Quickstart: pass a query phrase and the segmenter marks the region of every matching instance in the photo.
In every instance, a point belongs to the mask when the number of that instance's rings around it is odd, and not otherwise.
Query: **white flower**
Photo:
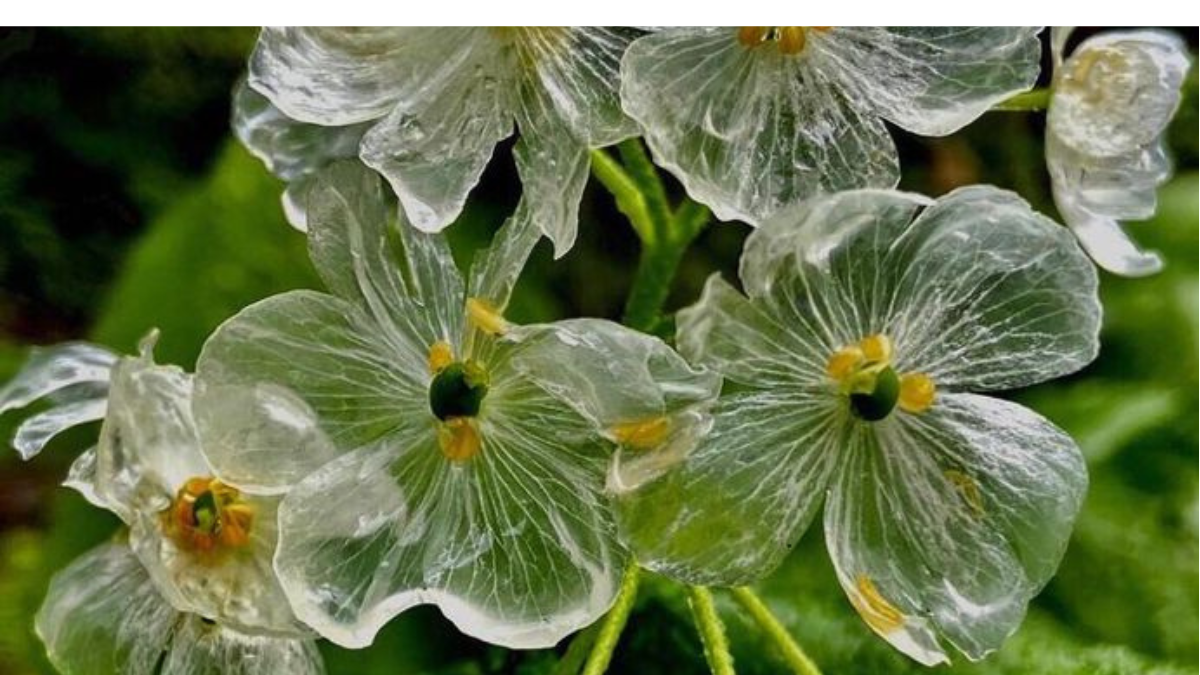
[[[636,133],[636,127],[622,114],[617,95],[619,59],[629,41],[641,32],[623,28],[265,28],[250,62],[249,84],[268,97],[275,106],[297,121],[329,126],[372,124],[361,143],[361,159],[387,177],[412,223],[424,231],[439,231],[459,215],[469,190],[477,183],[496,143],[512,134],[514,121],[522,134],[515,151],[527,203],[538,226],[553,240],[558,256],[570,249],[576,234],[578,206],[590,165],[589,149],[609,145]]]
[[[935,201],[893,191],[852,191],[815,199],[781,213],[750,235],[740,264],[745,296],[715,275],[698,304],[678,314],[677,342],[683,355],[724,375],[728,389],[712,410],[713,428],[678,468],[622,498],[621,525],[638,559],[651,568],[696,584],[733,585],[755,581],[775,568],[824,504],[824,531],[839,581],[867,625],[901,651],[926,665],[948,660],[939,636],[972,659],[984,657],[1017,628],[1027,604],[1056,570],[1088,482],[1082,457],[1073,440],[1036,413],[1008,401],[972,393],[1014,389],[1073,372],[1095,358],[1100,317],[1095,270],[1067,231],[1037,213],[1015,195],[992,188],[964,188]]]
[[[546,647],[599,617],[611,604],[628,557],[617,538],[604,483],[614,440],[632,452],[679,451],[703,420],[694,406],[714,397],[720,381],[713,375],[695,371],[661,341],[602,320],[581,319],[525,326],[512,325],[500,313],[538,233],[523,205],[463,281],[443,236],[423,233],[396,218],[377,176],[352,162],[322,171],[309,198],[309,253],[331,294],[295,290],[250,306],[221,326],[207,342],[198,363],[197,414],[202,436],[213,427],[211,448],[235,482],[269,488],[308,475],[289,492],[280,506],[280,544],[275,567],[297,615],[333,642],[352,647],[366,646],[387,620],[415,604],[433,603],[464,632],[495,643],[517,648]],[[246,415],[260,393],[282,400],[286,391],[297,414],[315,413],[323,433],[306,439],[262,433],[260,417]],[[630,473],[653,474],[653,467],[640,466]]]
[[[737,219],[755,225],[782,208],[819,193],[863,187],[893,187],[900,177],[897,153],[883,120],[920,135],[941,136],[954,132],[1012,94],[1029,88],[1038,76],[1040,48],[1036,28],[962,28],[751,27],[670,29],[638,39],[628,49],[621,65],[621,99],[626,112],[640,124],[657,163],[678,177],[693,198],[709,206],[720,220]]]
[[[1185,45],[1179,37],[1169,33],[1148,30],[1104,33],[1087,39],[1063,62],[1061,58],[1070,30],[1055,30],[1051,39],[1056,65],[1046,130],[1046,157],[1056,204],[1064,220],[1097,264],[1110,272],[1126,276],[1144,276],[1158,271],[1163,264],[1155,253],[1140,251],[1120,227],[1119,220],[1150,218],[1156,210],[1156,187],[1171,176],[1171,166],[1161,138],[1179,104],[1181,86],[1190,65]]]
[[[161,659],[165,673],[322,673],[324,669],[309,630],[295,619],[270,566],[275,549],[277,496],[253,494],[222,480],[203,453],[192,416],[192,377],[177,368],[154,365],[150,353],[153,337],[144,342],[140,357],[118,359],[103,349],[78,343],[40,352],[0,395],[0,412],[46,397],[61,404],[42,415],[57,421],[57,430],[103,416],[99,445],[83,453],[73,464],[66,484],[80,491],[92,503],[115,512],[129,528],[128,539],[99,546],[56,575],[35,623],[51,660],[63,672],[154,674]],[[75,414],[82,391],[90,411],[87,415]],[[30,457],[44,447],[44,439],[22,449]]]

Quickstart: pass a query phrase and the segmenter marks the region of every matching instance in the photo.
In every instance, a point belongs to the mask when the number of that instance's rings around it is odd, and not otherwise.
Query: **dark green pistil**
[[[206,491],[197,497],[192,507],[193,525],[196,529],[210,533],[214,531],[218,522],[219,515],[215,496],[212,491]]]
[[[900,392],[900,380],[894,370],[890,367],[885,367],[876,374],[872,391],[862,392],[858,391],[850,393],[850,407],[853,413],[860,418],[867,421],[878,421],[887,417],[894,408],[898,400]]]
[[[455,362],[447,366],[435,376],[430,386],[429,395],[431,411],[441,421],[457,417],[472,417],[477,415],[488,389],[486,375],[480,367],[472,363]]]

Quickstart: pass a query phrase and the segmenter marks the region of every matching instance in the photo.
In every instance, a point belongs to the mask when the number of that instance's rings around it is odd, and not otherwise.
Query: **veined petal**
[[[733,28],[671,29],[640,38],[629,47],[622,63],[622,99],[626,112],[640,124],[657,163],[679,178],[693,198],[709,206],[720,220],[740,219],[755,225],[780,209],[818,193],[861,187],[892,187],[900,177],[896,150],[883,124],[861,104],[843,95],[840,83],[804,55],[787,56],[772,48],[748,48],[740,43]]]
[[[516,72],[509,69],[512,55],[504,53],[504,42],[488,34],[486,29],[468,29],[462,54],[437,79],[425,82],[417,98],[396,108],[367,133],[363,140],[361,155],[363,161],[386,176],[412,223],[422,231],[437,232],[450,224],[460,214],[468,193],[478,181],[491,156],[494,145],[512,133]]]
[[[892,270],[897,280],[894,309],[884,332],[893,338],[899,372],[919,371],[930,375],[939,387],[975,390],[1009,389],[1033,384],[1076,371],[1096,357],[1101,314],[1095,271],[1064,228],[1034,211],[1018,195],[988,187],[971,187],[954,191],[923,212],[892,246],[888,256],[876,264]]]
[[[282,537],[275,565],[298,615],[328,639],[349,647],[366,646],[385,622],[411,605],[433,603],[466,634],[512,648],[547,647],[601,615],[612,602],[624,560],[602,492],[607,449],[587,423],[559,401],[519,380],[495,379],[479,422],[482,446],[478,454],[460,463],[444,458],[433,431],[394,437],[339,458],[298,485],[285,498],[281,512]]]
[[[855,424],[849,444],[841,450],[846,459],[825,510],[826,540],[841,584],[866,623],[893,646],[926,665],[949,660],[936,635],[940,635],[974,661],[988,655],[1016,630],[1028,603],[1053,574],[1064,551],[1075,516],[1081,505],[1087,481],[1081,453],[1070,438],[1043,418],[1016,404],[974,395],[947,394],[925,415],[900,415],[873,425]]]
[[[677,467],[637,490],[618,495],[620,531],[641,565],[688,583],[725,586],[754,582],[773,570],[802,535],[823,499],[832,471],[842,453],[840,431],[847,413],[832,395],[755,390],[722,397],[713,410],[713,427]]]
[[[537,226],[554,244],[556,257],[560,257],[571,249],[577,234],[579,205],[588,176],[590,163],[587,145],[574,137],[570,129],[559,119],[549,99],[549,93],[539,89],[524,92],[518,116],[521,138],[513,151],[523,186],[523,197]]]
[[[307,291],[293,291],[269,298],[246,308],[220,326],[206,342],[197,364],[196,420],[205,441],[205,450],[217,470],[258,486],[283,488],[323,465],[339,449],[351,449],[408,426],[427,415],[427,353],[414,343],[391,341],[380,325],[355,305],[328,295]],[[253,413],[238,414],[229,410],[231,392],[259,411],[284,422],[284,428],[264,429],[264,419]],[[319,431],[309,424],[316,418]]]
[[[828,73],[843,89],[848,98],[905,129],[925,136],[945,136],[967,125],[996,104],[1035,85],[1040,68],[1039,27],[836,27],[828,31],[810,31],[812,67]]]
[[[52,437],[66,428],[103,418],[111,370],[117,355],[101,347],[86,343],[67,343],[49,348],[34,348],[25,364],[17,375],[0,389],[0,415],[25,407],[42,398],[49,398],[55,405],[50,409],[27,419],[18,426],[12,443],[24,460],[39,454]]]
[[[162,654],[167,648],[180,615],[162,597],[129,547],[121,543],[107,543],[87,552],[55,575],[45,599],[35,618],[35,629],[45,645],[49,659],[59,671],[76,675],[111,675],[115,673],[155,673]]]
[[[507,306],[512,292],[533,248],[542,236],[535,223],[527,202],[523,199],[518,205],[514,213],[495,234],[491,243],[487,248],[475,254],[470,269],[468,297],[477,298],[487,303],[497,311],[502,312]]]
[[[299,675],[322,675],[325,671],[321,656],[314,640],[242,633],[219,625],[206,624],[199,617],[187,616],[182,619],[164,663],[161,672],[173,675],[257,675],[261,673],[283,673]]]
[[[398,349],[418,353],[422,372],[428,347],[439,340],[456,344],[462,332],[463,302],[463,281],[444,238],[415,231],[401,219],[396,222],[377,175],[355,162],[335,164],[319,174],[309,196],[309,251],[316,267],[332,294],[358,304],[374,316],[383,335],[375,339],[394,341]]]
[[[536,71],[536,87],[542,89],[553,103],[557,116],[567,124],[573,135],[589,147],[599,147],[612,144],[637,134],[636,124],[623,113],[618,96],[620,60],[630,42],[644,33],[640,30],[626,27],[579,27],[575,28],[537,28],[517,29],[518,55]]]

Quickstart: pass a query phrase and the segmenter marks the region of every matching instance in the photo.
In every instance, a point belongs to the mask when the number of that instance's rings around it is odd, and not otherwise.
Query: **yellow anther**
[[[466,311],[469,321],[478,329],[490,335],[502,335],[508,329],[508,323],[499,312],[491,304],[484,300],[472,297],[466,300]]]
[[[454,417],[438,425],[438,439],[440,448],[445,458],[451,461],[460,463],[469,460],[479,453],[482,444],[480,436],[473,419],[465,417]]]
[[[777,29],[778,39],[778,47],[781,53],[787,55],[792,55],[800,53],[804,49],[807,40],[806,35],[806,29],[803,27],[781,27]]]
[[[666,440],[671,428],[670,420],[664,416],[616,424],[609,429],[612,438],[621,445],[638,450],[650,450],[658,447]]]
[[[771,31],[771,27],[739,27],[737,34],[737,38],[740,44],[744,46],[753,48],[758,46],[765,42]]]
[[[435,375],[454,362],[453,349],[446,341],[439,341],[431,345],[428,356],[428,365],[430,373]]]
[[[243,547],[250,543],[250,537],[255,515],[254,507],[243,500],[239,491],[212,477],[194,477],[187,480],[179,489],[170,506],[160,516],[164,533],[174,540],[179,547],[210,559],[225,550]]]
[[[944,471],[945,478],[954,486],[975,516],[980,517],[985,514],[983,496],[978,482],[966,473],[953,469]]]
[[[840,349],[832,354],[829,358],[826,365],[826,372],[832,379],[838,382],[844,382],[854,375],[859,368],[866,362],[866,358],[861,348],[857,346],[848,346]]]
[[[931,407],[936,397],[936,386],[933,380],[928,375],[921,373],[908,373],[901,376],[900,381],[900,391],[898,403],[902,410],[911,413],[923,413]]]
[[[873,334],[860,341],[859,346],[865,359],[871,363],[878,363],[890,361],[892,354],[892,344],[890,340],[886,335],[880,334]]]
[[[904,614],[882,596],[870,578],[863,574],[859,574],[855,579],[856,592],[850,594],[850,599],[853,606],[870,628],[881,635],[887,635],[901,628],[905,624],[906,618]]]

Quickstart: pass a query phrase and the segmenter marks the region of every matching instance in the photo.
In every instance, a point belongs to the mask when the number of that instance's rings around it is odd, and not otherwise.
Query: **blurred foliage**
[[[159,360],[191,365],[204,338],[217,324],[249,303],[286,288],[320,287],[305,254],[304,239],[284,225],[278,203],[280,185],[227,135],[228,95],[255,35],[248,30],[110,29],[0,32],[0,382],[16,371],[28,345],[84,336],[127,352],[149,328],[160,327]],[[1003,675],[1065,673],[1112,675],[1197,672],[1197,287],[1196,69],[1192,71],[1182,109],[1169,135],[1181,175],[1163,189],[1159,216],[1129,229],[1142,244],[1165,253],[1167,271],[1140,281],[1101,275],[1105,318],[1101,357],[1082,374],[1015,394],[1077,437],[1092,468],[1089,496],[1063,567],[1005,648],[980,664],[959,663],[945,672]],[[53,571],[114,532],[117,521],[56,484],[88,435],[85,430],[58,440],[35,462],[23,466],[11,452],[0,452],[0,675],[51,674],[31,622]],[[513,298],[512,317],[523,322],[575,315],[619,316],[636,258],[638,244],[606,195],[591,185],[583,200],[580,242],[563,261],[552,261],[548,245],[539,245]],[[869,633],[840,592],[816,526],[760,591],[827,674],[924,672]],[[1038,208],[1053,214],[1042,158],[1040,115],[994,112],[950,139],[920,139],[899,134],[906,188],[936,195],[963,184],[986,181],[1017,190]],[[389,624],[373,647],[357,653],[323,645],[331,674],[550,675],[560,651],[509,652],[460,636],[433,608],[420,608]],[[699,674],[707,672],[681,587],[649,575],[610,672]],[[464,268],[513,206],[519,192],[508,144],[501,146],[462,219],[449,230],[457,259]],[[710,227],[687,254],[667,306],[674,309],[694,301],[705,278],[716,270],[733,279],[746,226],[724,224]],[[718,593],[740,674],[780,673],[784,665],[725,594]],[[0,437],[10,437],[15,415],[0,420]]]

